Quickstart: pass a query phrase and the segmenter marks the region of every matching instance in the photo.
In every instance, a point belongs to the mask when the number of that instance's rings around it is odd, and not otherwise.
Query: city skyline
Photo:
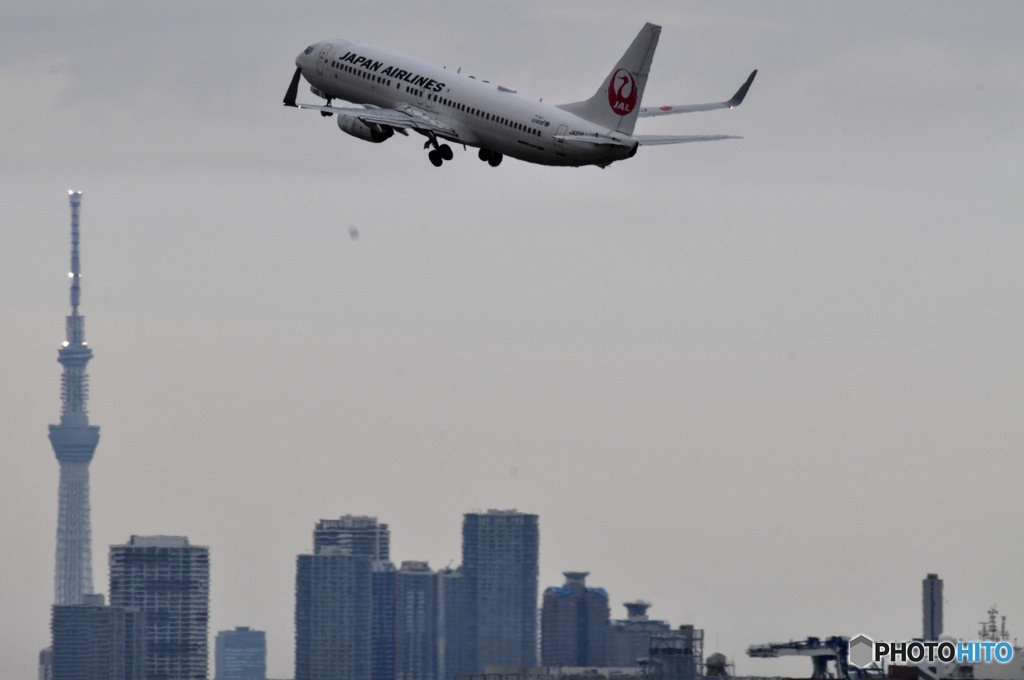
[[[472,508],[520,508],[545,520],[538,583],[558,585],[563,571],[589,570],[620,617],[622,601],[650,600],[653,618],[703,627],[707,653],[724,652],[742,673],[782,674],[787,662],[745,658],[749,644],[857,632],[893,639],[921,632],[921,576],[942,575],[944,630],[969,637],[994,602],[1014,635],[1024,630],[1024,595],[1014,568],[1019,549],[999,522],[977,522],[978,514],[1011,519],[1024,513],[1019,494],[1024,321],[1017,312],[1024,287],[1019,178],[1024,140],[1016,113],[1024,102],[1020,4],[708,3],[480,3],[309,5],[78,4],[13,5],[0,28],[0,83],[21,104],[1,110],[0,315],[8,364],[0,394],[0,512],[12,519],[0,527],[0,670],[33,678],[36,652],[48,640],[59,471],[45,434],[58,409],[59,347],[67,305],[67,188],[85,191],[84,287],[91,345],[89,411],[104,435],[90,474],[94,555],[131,535],[183,534],[214,552],[210,630],[247,626],[267,631],[270,676],[291,674],[295,555],[307,550],[314,521],[351,512],[388,519],[393,560],[423,560],[439,571],[459,561],[458,521]],[[652,132],[742,135],[744,140],[643,151],[608,170],[555,171],[509,163],[493,169],[461,156],[437,170],[422,163],[415,137],[362,146],[326,121],[281,106],[297,53],[314,41],[341,35],[390,46],[536,96],[584,98],[646,20],[664,26],[644,100],[654,105],[721,100],[754,67],[760,73],[743,107],[711,117],[685,116]],[[951,497],[973,511],[947,509]]]

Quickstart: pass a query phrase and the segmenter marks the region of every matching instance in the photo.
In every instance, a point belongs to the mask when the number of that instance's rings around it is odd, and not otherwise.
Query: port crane
[[[805,640],[780,643],[770,643],[750,646],[747,651],[747,655],[754,658],[775,658],[785,656],[803,656],[810,657],[813,667],[812,679],[825,679],[834,678],[845,679],[861,677],[865,675],[864,671],[850,666],[848,661],[849,639],[842,636],[833,636],[825,638],[809,637]],[[834,663],[834,672],[829,672],[829,662]]]

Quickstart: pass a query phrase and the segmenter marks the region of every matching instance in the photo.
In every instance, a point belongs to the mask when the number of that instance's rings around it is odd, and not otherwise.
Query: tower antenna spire
[[[70,298],[73,316],[78,316],[78,307],[80,303],[80,280],[81,276],[79,248],[80,235],[79,220],[79,210],[81,203],[81,191],[69,191],[69,200],[71,208],[71,268],[69,274],[71,282]],[[80,339],[84,341],[84,337]]]
[[[83,595],[92,594],[91,533],[89,492],[89,466],[99,439],[99,427],[89,424],[87,412],[88,384],[86,365],[93,355],[85,340],[84,317],[79,314],[80,295],[79,212],[82,194],[78,191],[69,191],[72,222],[71,228],[70,315],[66,317],[66,339],[58,353],[58,361],[63,367],[61,386],[62,407],[60,425],[49,425],[49,437],[60,467],[58,527],[57,532],[55,586],[55,605],[80,604]]]

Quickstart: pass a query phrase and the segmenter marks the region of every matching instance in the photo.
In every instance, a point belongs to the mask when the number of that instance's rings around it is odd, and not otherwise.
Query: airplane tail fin
[[[661,27],[647,22],[595,94],[587,100],[562,105],[558,107],[584,119],[628,135],[633,133],[654,53],[658,43]]]

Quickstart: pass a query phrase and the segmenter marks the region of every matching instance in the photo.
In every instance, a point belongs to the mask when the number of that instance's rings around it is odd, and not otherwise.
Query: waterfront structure
[[[438,580],[426,561],[404,561],[396,574],[395,607],[396,653],[395,680],[438,680],[438,658],[439,654],[438,639]]]
[[[607,643],[610,612],[607,592],[602,588],[586,587],[587,572],[570,572],[564,572],[566,579],[564,586],[547,588],[543,593],[541,613],[541,666],[554,666],[581,667],[587,666],[604,667],[607,663]]]
[[[99,440],[99,427],[89,423],[87,410],[88,382],[86,367],[93,354],[86,341],[84,316],[79,313],[81,272],[79,249],[79,212],[82,192],[70,191],[71,222],[70,315],[66,317],[66,339],[58,353],[58,361],[63,367],[61,392],[62,404],[60,424],[49,426],[49,438],[60,467],[54,605],[72,605],[80,603],[83,596],[93,592],[89,483],[89,466]]]
[[[295,621],[295,680],[365,680],[371,676],[372,588],[372,561],[368,556],[345,553],[339,546],[327,546],[314,554],[299,555],[297,561]]]
[[[537,661],[537,626],[539,533],[538,516],[511,510],[490,510],[464,514],[462,545],[463,556],[462,569],[466,579],[467,613],[472,623],[467,642],[475,658],[471,668],[447,669],[449,673],[479,673],[489,666],[535,666]]]
[[[49,679],[54,680],[143,680],[144,642],[143,614],[137,609],[105,606],[103,595],[85,595],[81,603],[74,605],[54,605],[51,611],[51,633],[52,645],[49,655]]]
[[[209,551],[207,547],[191,545],[185,536],[132,536],[127,544],[110,546],[110,601],[112,606],[141,609],[145,623],[144,637],[145,649],[144,674],[148,680],[206,680],[208,665],[209,574]]]
[[[655,680],[696,680],[704,668],[703,649],[704,631],[690,624],[684,624],[673,630],[651,632],[647,674],[653,676]]]
[[[513,667],[492,669],[486,673],[474,674],[459,674],[452,680],[628,680],[634,678],[645,678],[645,680],[656,680],[647,676],[642,668],[605,668],[583,667],[543,667]]]
[[[266,636],[264,631],[253,630],[248,627],[237,627],[233,630],[218,631],[215,643],[215,680],[266,680]]]
[[[613,620],[610,625],[607,643],[607,665],[613,667],[637,667],[639,660],[649,658],[652,634],[670,631],[670,625],[664,621],[650,619],[646,612],[651,603],[642,601],[624,603],[627,610],[627,618],[623,620]]]
[[[929,573],[922,582],[923,618],[923,639],[933,641],[938,639],[943,630],[943,582],[935,573]]]

